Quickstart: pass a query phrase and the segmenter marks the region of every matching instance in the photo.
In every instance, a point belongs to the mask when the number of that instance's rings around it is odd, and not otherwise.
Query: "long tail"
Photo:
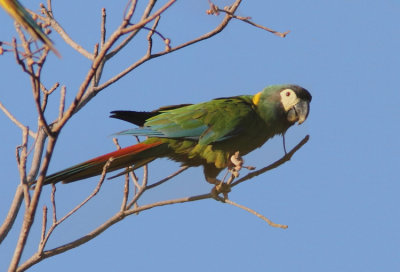
[[[99,175],[102,173],[104,166],[111,157],[114,158],[107,170],[109,172],[133,165],[137,168],[142,166],[147,163],[150,162],[158,157],[165,155],[168,150],[168,145],[160,141],[148,143],[144,142],[115,151],[92,159],[48,176],[45,179],[44,184],[50,184],[59,182],[68,183],[80,180]]]
[[[62,57],[59,53],[55,48],[52,42],[42,30],[40,26],[36,22],[20,3],[16,0],[0,0],[0,4],[4,10],[8,12],[10,16],[20,24],[32,35],[34,39],[38,39],[48,46],[48,48],[54,52],[58,57]]]

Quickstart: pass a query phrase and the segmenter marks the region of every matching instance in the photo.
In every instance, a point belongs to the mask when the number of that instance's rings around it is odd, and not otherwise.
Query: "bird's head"
[[[290,126],[297,122],[300,124],[304,122],[308,116],[310,107],[309,105],[312,98],[311,94],[305,89],[297,85],[274,85],[265,88],[262,92],[260,92],[253,97],[253,102],[257,107],[260,114],[265,121],[270,122],[274,120],[282,123],[283,122]]]

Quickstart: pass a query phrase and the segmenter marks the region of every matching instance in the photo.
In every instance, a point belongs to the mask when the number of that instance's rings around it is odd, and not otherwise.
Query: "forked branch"
[[[55,18],[52,9],[51,0],[47,0],[47,7],[41,6],[42,16],[37,14],[44,23],[45,28],[51,26],[69,46],[91,61],[90,69],[74,94],[74,99],[70,104],[66,104],[66,86],[62,85],[58,112],[51,122],[51,116],[46,111],[49,96],[59,90],[59,83],[53,83],[51,88],[45,86],[41,81],[41,73],[50,49],[43,47],[39,48],[32,40],[26,38],[23,32],[17,27],[20,40],[20,46],[14,39],[12,43],[1,43],[0,46],[6,45],[12,48],[1,52],[14,52],[15,58],[22,71],[29,76],[38,118],[38,126],[34,131],[27,128],[22,122],[18,120],[0,102],[0,108],[9,119],[23,130],[23,144],[17,157],[21,176],[21,183],[17,188],[15,197],[6,219],[0,229],[0,242],[6,237],[14,223],[18,212],[24,200],[26,209],[20,233],[9,269],[13,271],[23,271],[44,259],[61,253],[88,242],[114,224],[122,220],[127,216],[162,206],[195,201],[215,197],[211,193],[194,196],[161,201],[141,206],[137,202],[147,191],[163,184],[185,171],[188,167],[183,167],[176,172],[161,180],[149,185],[146,166],[141,182],[130,169],[126,172],[121,206],[118,212],[108,220],[88,234],[74,241],[46,251],[46,245],[56,227],[63,222],[97,194],[104,181],[105,172],[110,161],[105,167],[97,187],[84,201],[59,220],[56,213],[55,186],[51,194],[51,200],[52,211],[51,216],[48,208],[43,208],[42,221],[43,225],[38,250],[34,255],[23,264],[19,265],[35,216],[48,166],[60,131],[68,121],[98,93],[125,76],[138,67],[148,61],[168,54],[213,37],[225,29],[232,19],[239,20],[284,38],[288,32],[282,33],[257,24],[251,21],[249,17],[242,17],[235,14],[242,0],[235,0],[230,7],[220,9],[210,2],[210,9],[209,14],[225,14],[219,25],[209,32],[177,45],[172,46],[171,40],[157,29],[168,9],[177,1],[173,0],[168,1],[153,12],[157,0],[149,0],[139,21],[133,23],[134,14],[136,10],[136,0],[129,1],[124,17],[114,31],[107,32],[106,25],[106,10],[102,9],[101,16],[100,37],[91,54],[68,35]],[[127,67],[122,68],[107,80],[100,82],[103,70],[108,61],[123,50],[141,30],[148,31],[147,44],[141,58],[134,60]],[[232,187],[274,168],[288,161],[294,153],[306,143],[307,137],[298,146],[277,162],[262,169],[251,173],[240,179],[236,180],[233,175],[227,184]],[[256,212],[244,206],[223,198],[224,202],[246,210],[265,220],[270,226],[281,227],[285,226],[273,223]],[[164,51],[154,52],[152,37],[156,35],[161,38],[165,45]],[[28,135],[35,139],[31,154],[28,144]],[[28,190],[28,185],[36,180],[36,186],[33,192]],[[27,174],[27,161],[31,161],[31,168]],[[52,224],[47,231],[46,224],[51,220]],[[131,193],[129,176],[133,182]],[[108,39],[106,33],[110,33]]]
[[[125,217],[158,207],[201,200],[215,198],[215,196],[211,193],[161,201],[141,206],[135,205],[139,199],[145,192],[148,189],[153,188],[162,184],[166,181],[176,176],[188,168],[187,167],[183,167],[175,173],[164,179],[152,185],[146,186],[147,182],[147,173],[144,174],[143,178],[143,182],[138,192],[133,197],[129,204],[124,209],[122,208],[114,215],[109,219],[89,233],[82,237],[76,240],[49,250],[44,250],[44,247],[50,235],[57,226],[69,216],[93,197],[98,191],[104,179],[105,172],[108,166],[105,166],[99,182],[95,190],[89,197],[60,220],[55,222],[55,205],[53,205],[53,224],[44,239],[42,239],[41,245],[37,253],[35,254],[19,267],[18,271],[23,271],[44,259],[64,252],[70,250],[90,241],[99,235],[113,225],[124,219]],[[244,181],[273,169],[289,160],[308,140],[309,136],[307,135],[304,139],[291,150],[287,155],[275,162],[255,172],[255,175],[248,174],[237,182],[232,183],[232,187]],[[289,226],[275,223],[263,215],[245,206],[228,199],[222,198],[218,196],[218,200],[249,212],[268,223],[272,227],[285,229]]]

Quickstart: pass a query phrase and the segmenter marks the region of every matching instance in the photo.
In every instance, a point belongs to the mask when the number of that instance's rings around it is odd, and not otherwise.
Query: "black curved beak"
[[[296,114],[298,123],[299,125],[303,123],[307,118],[309,113],[309,101],[303,100],[300,101],[300,102],[296,104],[293,108]]]
[[[306,100],[301,100],[289,110],[288,113],[287,117],[288,121],[293,122],[293,123],[298,122],[299,125],[303,123],[307,118],[309,113],[309,104],[310,102]]]

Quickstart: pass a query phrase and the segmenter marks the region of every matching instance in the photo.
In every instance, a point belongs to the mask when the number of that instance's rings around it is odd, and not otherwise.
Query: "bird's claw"
[[[211,194],[213,198],[217,200],[221,200],[220,197],[218,197],[219,194],[223,194],[224,199],[228,199],[228,194],[231,190],[231,186],[228,184],[223,182],[219,182],[221,183],[215,185],[211,191]]]
[[[213,198],[217,200],[222,201],[220,197],[219,198],[219,194],[223,194],[223,199],[228,199],[228,194],[231,190],[231,184],[235,178],[239,177],[239,171],[243,168],[245,168],[249,170],[254,170],[255,168],[256,167],[248,166],[243,166],[244,161],[240,154],[238,150],[235,154],[230,157],[230,162],[231,162],[228,168],[229,172],[233,175],[227,180],[229,181],[223,182],[225,178],[221,181],[215,178],[207,177],[206,176],[206,180],[210,183],[215,185],[211,191],[211,194]]]
[[[233,166],[230,167],[234,170],[239,171],[240,171],[243,165],[243,159],[240,155],[239,151],[238,151],[233,155],[232,155],[230,159],[233,165]]]
[[[226,183],[215,178],[207,177],[206,178],[207,182],[208,182],[215,185],[211,191],[211,194],[214,199],[221,201],[221,198],[217,195],[222,194],[223,194],[224,199],[228,199],[228,194],[231,190],[231,188],[230,184]]]
[[[232,164],[229,168],[229,170],[236,179],[239,175],[239,171],[243,168],[245,168],[249,170],[253,170],[256,168],[252,166],[245,166],[243,165],[244,161],[240,154],[238,150],[235,154],[231,156],[230,160]]]

